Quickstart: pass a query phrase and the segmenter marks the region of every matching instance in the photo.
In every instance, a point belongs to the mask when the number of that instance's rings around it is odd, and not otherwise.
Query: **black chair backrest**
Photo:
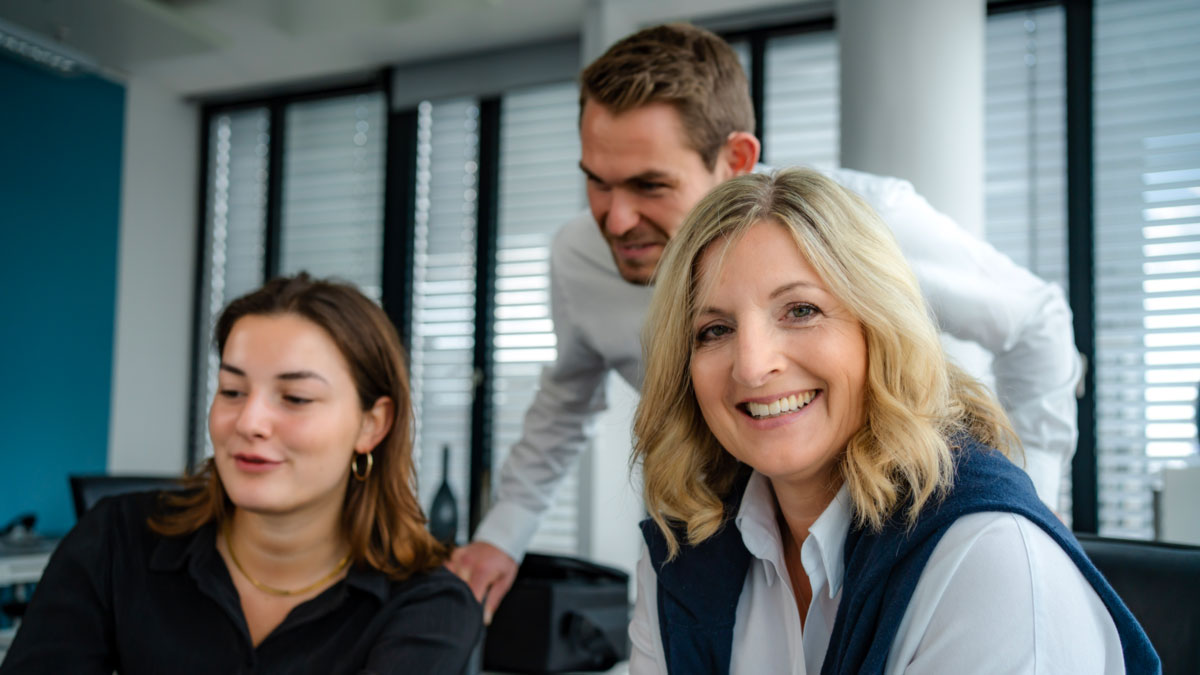
[[[181,488],[179,477],[160,476],[95,475],[73,475],[69,477],[73,502],[77,520],[102,498],[133,492],[153,490],[177,490]]]
[[[1162,660],[1164,675],[1200,673],[1200,547],[1077,535],[1085,551],[1141,624]]]

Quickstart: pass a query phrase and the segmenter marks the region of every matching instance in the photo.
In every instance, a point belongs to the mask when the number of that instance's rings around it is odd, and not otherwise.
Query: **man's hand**
[[[490,624],[495,610],[511,587],[518,570],[517,562],[503,551],[495,546],[478,540],[454,551],[446,566],[469,585],[477,600],[484,605],[484,624]]]

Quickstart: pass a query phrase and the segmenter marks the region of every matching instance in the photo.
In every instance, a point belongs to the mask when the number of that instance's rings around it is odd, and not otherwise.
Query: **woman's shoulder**
[[[132,534],[148,530],[146,523],[148,518],[158,512],[161,507],[161,490],[149,490],[102,497],[81,516],[74,530],[97,530],[115,534],[119,533]]]
[[[402,604],[435,604],[468,612],[478,610],[481,618],[482,611],[468,585],[444,567],[439,565],[433,569],[414,573],[401,580],[391,580],[390,585],[390,596],[392,601]]]
[[[1009,512],[985,511],[962,516],[948,529],[931,554],[912,597],[894,647],[901,662],[969,663],[983,649],[1005,663],[1025,663],[1031,672],[1120,672],[1120,641],[1112,619],[1098,595],[1063,548],[1042,527],[1022,515]]]

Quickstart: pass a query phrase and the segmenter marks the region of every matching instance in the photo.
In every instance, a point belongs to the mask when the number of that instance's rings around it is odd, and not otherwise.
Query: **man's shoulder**
[[[551,263],[558,275],[581,276],[594,276],[620,278],[609,249],[590,211],[584,210],[566,222],[554,236],[551,246]]]
[[[568,220],[555,234],[553,239],[552,250],[555,255],[577,253],[589,253],[604,243],[595,220],[590,212],[585,209]]]
[[[915,191],[910,181],[895,177],[878,175],[846,168],[831,168],[822,172],[843,187],[856,193],[868,201],[876,209],[893,203],[900,198],[913,195]]]

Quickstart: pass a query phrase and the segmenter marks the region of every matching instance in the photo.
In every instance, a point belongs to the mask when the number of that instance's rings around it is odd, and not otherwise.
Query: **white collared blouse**
[[[935,548],[917,584],[894,641],[884,672],[890,674],[992,673],[1118,675],[1125,672],[1120,640],[1108,609],[1066,553],[1040,527],[1020,515],[1000,512],[983,512],[962,517],[953,524]],[[755,471],[749,482],[735,523],[752,558],[736,612],[732,651],[731,675],[816,675],[824,660],[841,596],[844,544],[851,525],[851,504],[845,486],[815,522],[801,548],[801,561],[813,592],[803,629],[784,561],[774,496],[768,479]],[[631,675],[667,673],[657,615],[656,575],[645,548],[637,572],[638,594],[631,626]]]

